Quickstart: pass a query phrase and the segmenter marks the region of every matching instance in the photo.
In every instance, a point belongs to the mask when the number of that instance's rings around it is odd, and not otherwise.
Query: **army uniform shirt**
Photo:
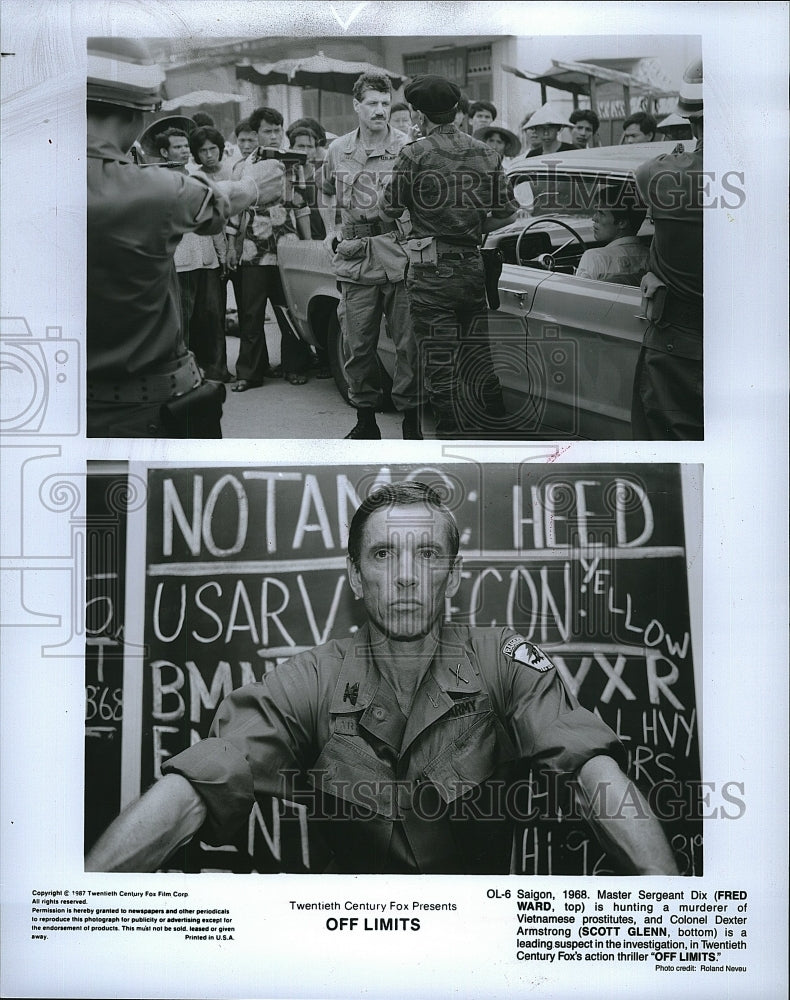
[[[230,210],[226,199],[204,178],[162,168],[140,168],[109,141],[89,138],[87,168],[87,370],[89,379],[120,380],[155,371],[157,367],[187,354],[181,327],[178,286],[173,258],[180,240],[187,231],[208,236],[222,231]]]
[[[406,208],[410,211],[413,237],[436,236],[440,241],[461,246],[475,247],[482,242],[482,225],[488,213],[497,218],[505,218],[516,212],[520,207],[513,194],[512,187],[502,169],[500,157],[491,147],[461,132],[452,123],[433,127],[428,135],[404,146],[395,165],[391,184],[383,191],[380,210],[387,217],[398,218]]]
[[[598,717],[578,705],[543,652],[508,629],[482,629],[448,625],[442,628],[433,660],[417,691],[408,718],[401,712],[396,695],[378,669],[367,625],[349,639],[333,641],[297,656],[265,675],[260,682],[237,689],[219,707],[209,737],[167,761],[161,770],[185,776],[207,804],[207,819],[200,836],[211,843],[223,843],[245,822],[257,796],[292,797],[294,776],[306,777],[313,794],[313,819],[318,819],[339,871],[366,873],[488,873],[509,870],[511,829],[504,817],[486,818],[514,762],[529,761],[536,769],[570,776],[595,755],[623,756],[617,737]],[[474,809],[463,809],[472,797]]]

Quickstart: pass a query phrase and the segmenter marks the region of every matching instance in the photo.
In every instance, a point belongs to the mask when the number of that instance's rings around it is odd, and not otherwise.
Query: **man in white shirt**
[[[576,273],[578,277],[638,286],[648,267],[649,245],[645,245],[637,235],[646,215],[645,209],[631,206],[625,207],[604,207],[607,201],[603,198],[593,217],[594,240],[604,245],[587,250],[582,256]]]

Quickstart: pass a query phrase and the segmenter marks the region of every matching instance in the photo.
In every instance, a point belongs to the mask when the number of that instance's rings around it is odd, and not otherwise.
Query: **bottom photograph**
[[[615,875],[703,875],[702,816],[709,809],[700,769],[702,466],[671,464],[482,463],[459,461],[436,465],[205,465],[89,463],[87,495],[84,830],[86,871],[275,873]]]

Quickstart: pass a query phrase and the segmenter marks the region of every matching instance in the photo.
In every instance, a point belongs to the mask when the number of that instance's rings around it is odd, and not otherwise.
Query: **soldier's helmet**
[[[677,106],[677,113],[686,119],[695,119],[703,117],[703,101],[702,96],[703,74],[703,67],[702,58],[691,63],[685,70],[682,83],[680,88]]]
[[[162,88],[165,78],[162,68],[154,61],[146,44],[138,40],[117,38],[93,38],[87,39],[87,100],[143,111],[158,111],[162,102]]]

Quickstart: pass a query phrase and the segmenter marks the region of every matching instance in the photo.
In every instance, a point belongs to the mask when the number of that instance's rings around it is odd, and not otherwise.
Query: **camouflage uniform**
[[[519,209],[511,187],[502,170],[500,156],[487,145],[459,131],[452,123],[434,126],[428,135],[404,147],[395,164],[391,185],[382,193],[381,213],[396,219],[407,209],[411,215],[411,238],[436,237],[437,260],[433,263],[410,263],[406,283],[422,372],[437,424],[438,437],[456,437],[486,426],[486,415],[502,414],[501,388],[493,367],[487,331],[483,265],[478,247],[482,240],[482,226],[487,214],[504,219]]]

